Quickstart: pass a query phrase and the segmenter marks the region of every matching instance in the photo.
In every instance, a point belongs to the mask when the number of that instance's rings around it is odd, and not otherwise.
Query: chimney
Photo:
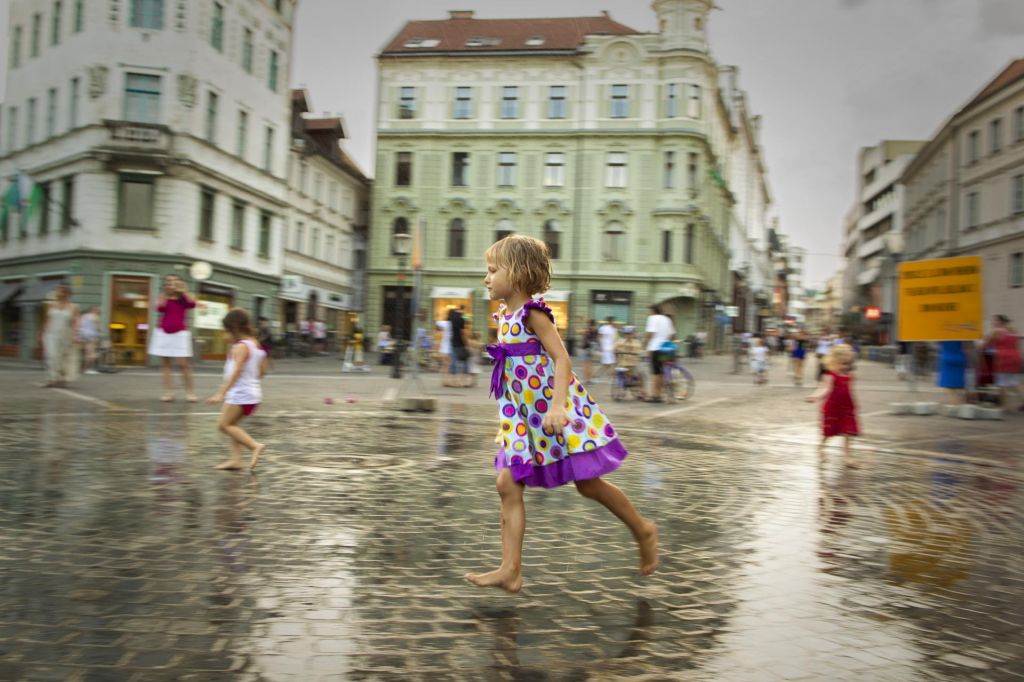
[[[474,18],[474,10],[449,10],[449,19],[456,20],[469,20]]]

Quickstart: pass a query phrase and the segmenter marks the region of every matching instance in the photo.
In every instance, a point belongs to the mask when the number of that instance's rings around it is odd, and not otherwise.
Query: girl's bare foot
[[[640,551],[640,564],[639,571],[641,575],[645,576],[653,574],[657,569],[660,562],[658,550],[658,532],[656,524],[650,521],[646,521],[644,533],[637,539]]]
[[[252,450],[250,463],[249,468],[251,470],[255,469],[257,465],[259,457],[265,449],[265,445],[261,443],[257,443],[255,448]]]
[[[161,402],[173,402],[174,400],[174,395],[169,393],[161,396]]]
[[[242,462],[237,460],[232,459],[224,462],[213,467],[218,470],[238,470],[242,469]]]
[[[516,571],[506,570],[500,568],[493,571],[481,574],[473,574],[469,573],[465,574],[464,579],[475,586],[493,587],[497,587],[511,593],[518,593],[522,587],[522,581],[520,572]]]
[[[197,395],[193,394],[188,394],[186,397],[187,402],[192,403],[196,403],[199,399]]]

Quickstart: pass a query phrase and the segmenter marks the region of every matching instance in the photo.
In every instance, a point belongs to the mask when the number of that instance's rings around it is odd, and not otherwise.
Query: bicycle
[[[122,370],[117,364],[116,351],[109,341],[104,340],[97,351],[94,363],[95,370],[100,373],[116,373]]]
[[[640,400],[643,396],[643,390],[644,386],[643,377],[637,372],[635,368],[630,369],[623,367],[616,367],[611,389],[611,396],[614,401],[618,402],[623,400],[631,394],[635,398]]]
[[[665,344],[658,352],[662,353],[662,371],[663,395],[666,402],[676,402],[689,399],[694,394],[696,386],[695,378],[690,371],[676,361],[676,345],[670,342]]]

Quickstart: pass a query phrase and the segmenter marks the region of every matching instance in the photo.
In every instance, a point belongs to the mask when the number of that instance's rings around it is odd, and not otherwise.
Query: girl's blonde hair
[[[830,370],[834,370],[851,366],[855,358],[855,354],[852,347],[847,344],[837,344],[832,346],[826,359],[826,367]]]
[[[529,296],[545,292],[550,288],[552,273],[549,249],[544,242],[533,237],[519,234],[512,234],[491,245],[485,253],[485,258],[488,263],[500,268],[506,269],[508,273],[509,285],[515,290]]]

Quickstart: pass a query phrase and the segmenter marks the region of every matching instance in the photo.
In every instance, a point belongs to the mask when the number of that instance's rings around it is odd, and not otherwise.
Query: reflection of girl
[[[42,338],[48,373],[47,387],[62,387],[75,378],[77,354],[75,346],[79,312],[77,306],[71,303],[71,289],[66,285],[60,285],[56,292],[56,300],[48,306],[45,327]]]
[[[189,296],[183,279],[172,274],[164,278],[164,293],[157,299],[157,309],[161,314],[161,318],[151,337],[149,348],[149,354],[162,358],[162,371],[164,391],[161,401],[169,402],[174,400],[172,380],[172,358],[176,360],[184,381],[187,402],[197,402],[197,397],[194,391],[190,360],[192,356],[192,338],[186,323],[187,311],[196,307],[196,301]]]

